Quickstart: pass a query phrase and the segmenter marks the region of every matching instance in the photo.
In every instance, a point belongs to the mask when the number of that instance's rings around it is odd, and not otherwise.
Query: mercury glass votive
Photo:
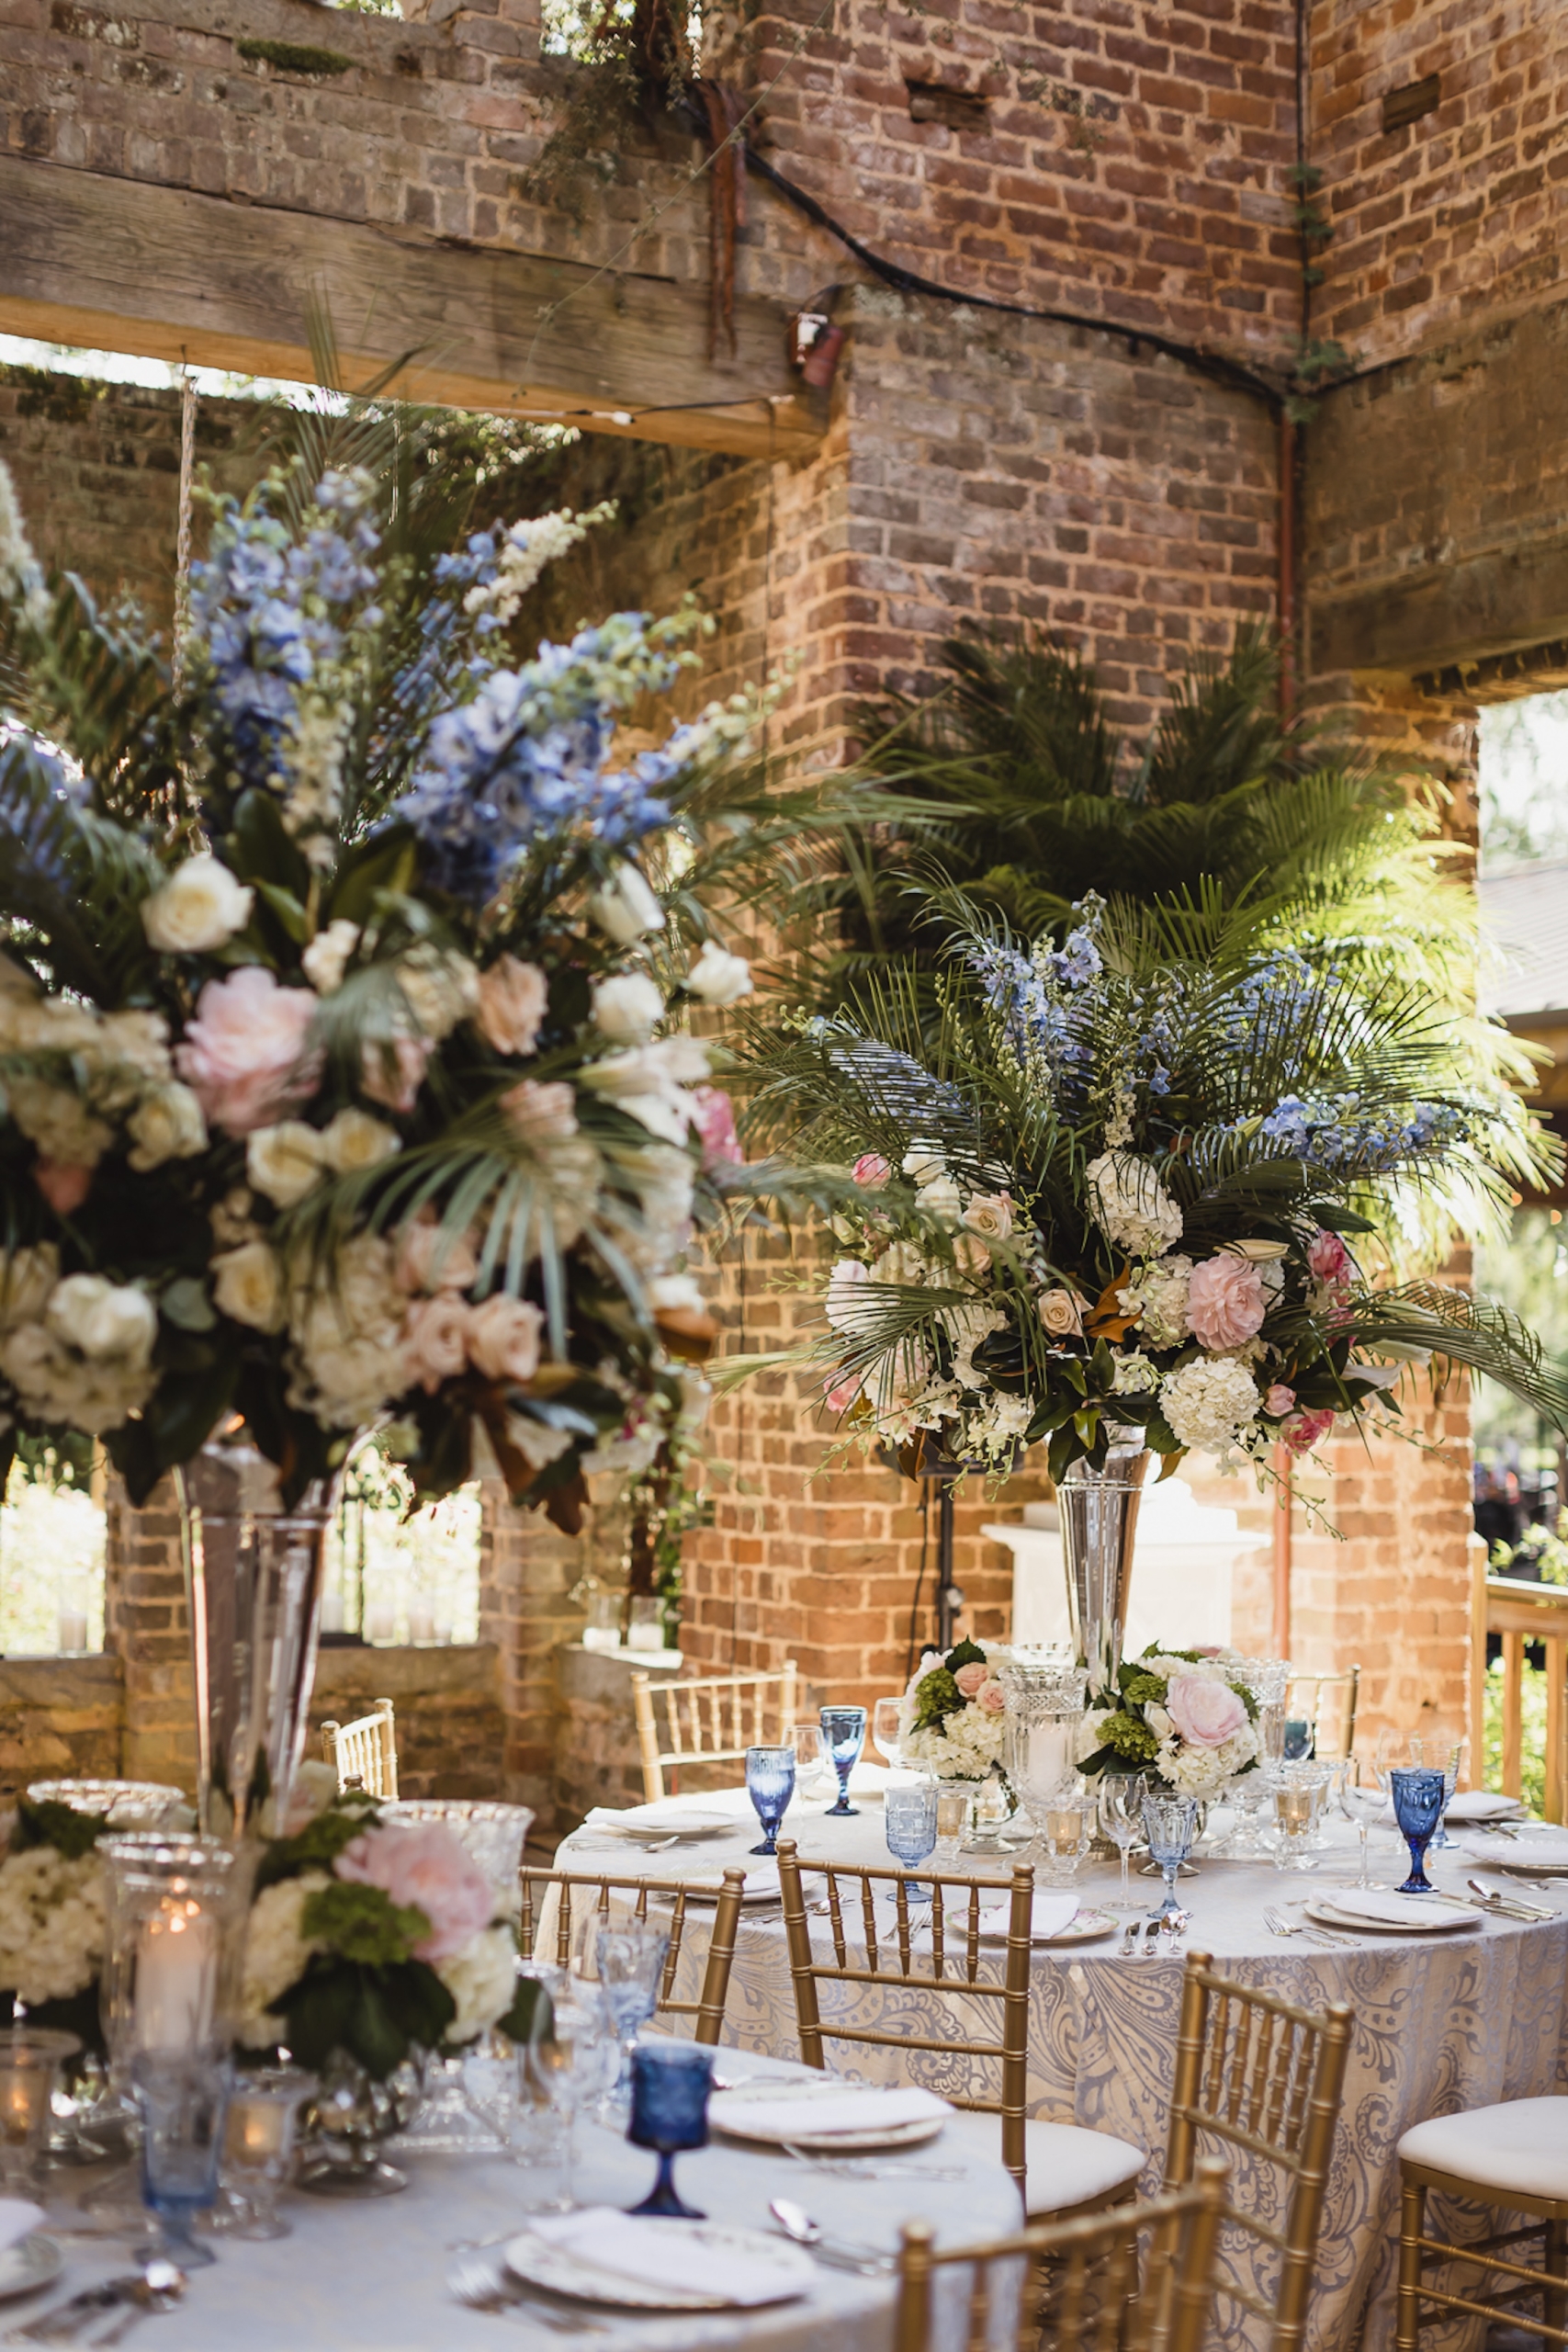
[[[969,1822],[971,1795],[967,1787],[955,1788],[939,1785],[936,1803],[936,1842],[933,1849],[938,1869],[944,1871],[954,1869],[960,1858]]]
[[[672,2165],[675,2153],[705,2145],[708,2137],[707,2112],[715,2051],[707,2046],[679,2041],[641,2044],[632,2053],[632,2113],[627,2137],[634,2144],[656,2151],[660,2161],[655,2185],[649,2197],[629,2211],[645,2215],[703,2220],[705,2214],[682,2203],[674,2188]]]
[[[9,2195],[26,2191],[33,2185],[51,2121],[52,2095],[62,2064],[81,2052],[81,2039],[71,2032],[42,2029],[22,2023],[0,2037],[0,2187]]]
[[[1069,1785],[1059,1790],[1041,1806],[1032,1807],[1042,1853],[1039,1873],[1043,1883],[1058,1885],[1069,1883],[1076,1876],[1081,1861],[1091,1842],[1095,1816],[1080,1787]]]
[[[277,2202],[291,2165],[298,2111],[319,2087],[315,2078],[301,2069],[278,2065],[238,2074],[230,2096],[220,2168],[220,2193],[211,2225],[217,2234],[265,2242],[292,2233],[290,2224],[277,2212]]]
[[[1326,1799],[1332,1775],[1327,1767],[1306,1760],[1283,1762],[1268,1770],[1273,1802],[1274,1860],[1276,1870],[1293,1872],[1311,1871],[1319,1866],[1317,1823]]]

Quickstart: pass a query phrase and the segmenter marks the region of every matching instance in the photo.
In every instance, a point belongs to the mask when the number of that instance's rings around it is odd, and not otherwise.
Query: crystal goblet
[[[823,1706],[819,1717],[824,1748],[838,1778],[839,1791],[837,1802],[827,1809],[829,1817],[858,1815],[859,1808],[849,1804],[848,1791],[851,1775],[863,1747],[867,1724],[867,1711],[862,1706]]]
[[[1180,1908],[1175,1892],[1178,1874],[1197,1838],[1198,1803],[1162,1790],[1146,1788],[1141,1807],[1145,1836],[1153,1860],[1160,1871],[1164,1883],[1163,1897],[1153,1916],[1161,1917],[1179,1915]]]
[[[603,2001],[620,2041],[621,2060],[611,2098],[622,2100],[629,2087],[631,2059],[637,2031],[655,2013],[669,1952],[669,1930],[649,1920],[597,1928],[593,1952]]]
[[[1438,1769],[1395,1768],[1388,1773],[1396,1820],[1409,1849],[1412,1871],[1397,1891],[1411,1894],[1435,1892],[1423,1868],[1426,1853],[1440,1817],[1445,1799],[1445,1775]]]
[[[159,2237],[146,2249],[138,2249],[142,2259],[170,2256],[184,2269],[210,2265],[217,2257],[191,2235],[196,2215],[214,2205],[231,2082],[231,2062],[207,2050],[176,2052],[142,2051],[131,2062],[131,2080],[141,2120],[141,2162],[143,2201],[159,2225]]]
[[[748,1850],[754,1855],[768,1857],[776,1855],[778,1831],[794,1793],[795,1780],[795,1752],[793,1746],[750,1746],[746,1752],[745,1777],[747,1790],[763,1832],[762,1842]]]
[[[927,1860],[937,1845],[939,1789],[934,1780],[903,1787],[888,1786],[885,1800],[885,1836],[889,1853],[908,1868]],[[919,1902],[930,1901],[930,1889],[911,1881],[907,1887],[908,1898]]]

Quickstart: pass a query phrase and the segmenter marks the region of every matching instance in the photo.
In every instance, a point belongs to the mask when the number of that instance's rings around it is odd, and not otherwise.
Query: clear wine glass
[[[832,1785],[832,1770],[826,1752],[820,1723],[814,1718],[809,1720],[798,1720],[792,1724],[790,1734],[795,1755],[796,1790],[802,1796],[815,1796],[828,1792]]]
[[[1098,1803],[1099,1823],[1105,1836],[1118,1847],[1121,1864],[1120,1894],[1112,1907],[1123,1913],[1140,1912],[1144,1907],[1142,1897],[1134,1897],[1130,1887],[1130,1857],[1132,1849],[1145,1838],[1142,1808],[1146,1784],[1144,1775],[1107,1772],[1100,1781]]]
[[[525,2075],[531,2088],[561,2123],[561,2177],[557,2207],[569,2211],[574,2206],[575,2129],[578,2116],[595,2101],[620,2056],[620,2048],[602,2005],[589,1996],[590,1988],[579,1985],[571,1996],[554,2003],[554,2039],[528,2044],[521,2053]]]
[[[1346,1769],[1340,1779],[1337,1794],[1338,1809],[1359,1829],[1360,1851],[1359,1873],[1355,1884],[1363,1889],[1384,1883],[1370,1879],[1369,1838],[1371,1826],[1384,1816],[1390,1798],[1368,1762],[1353,1755],[1346,1760]]]
[[[621,2062],[611,2096],[617,2100],[629,2095],[631,2057],[638,2030],[655,2014],[671,1939],[667,1929],[648,1921],[597,1928],[594,1954],[603,2005],[620,2040]]]
[[[903,1701],[899,1695],[879,1697],[874,1702],[870,1741],[890,1767],[897,1770],[901,1760],[900,1733]]]

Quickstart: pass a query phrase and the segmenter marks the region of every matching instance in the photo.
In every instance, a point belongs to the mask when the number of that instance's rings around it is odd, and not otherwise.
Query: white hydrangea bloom
[[[1259,1401],[1257,1386],[1246,1365],[1231,1356],[1201,1356],[1167,1374],[1160,1386],[1161,1407],[1172,1430],[1183,1446],[1214,1453],[1223,1458],[1255,1421]]]
[[[318,1411],[332,1427],[352,1427],[372,1419],[408,1385],[400,1341],[402,1297],[395,1283],[395,1250],[391,1242],[379,1235],[361,1234],[343,1246],[332,1269],[297,1288],[290,1302],[289,1321],[297,1364],[288,1400],[299,1408]]]
[[[516,1978],[516,1950],[511,1931],[504,1927],[492,1928],[475,1937],[457,1953],[439,1962],[436,1972],[457,2004],[457,2017],[447,2030],[447,2041],[459,2043],[471,2041],[505,2015],[513,2001]]]
[[[1181,1238],[1183,1224],[1180,1211],[1147,1162],[1128,1151],[1107,1151],[1087,1166],[1086,1181],[1095,1219],[1109,1238],[1139,1259],[1157,1256]]]
[[[1256,1731],[1251,1724],[1215,1748],[1186,1743],[1174,1734],[1163,1740],[1155,1760],[1156,1770],[1182,1796],[1203,1800],[1213,1799],[1237,1772],[1255,1760],[1258,1751]]]
[[[304,1937],[301,1927],[302,1913],[310,1894],[333,1883],[326,1871],[310,1871],[265,1888],[254,1902],[249,1916],[237,2030],[238,2039],[248,2048],[270,2048],[287,2030],[283,2018],[272,2013],[273,2005],[302,1976],[311,1956],[321,1946]]]
[[[51,1847],[44,1846],[8,1857],[0,1867],[0,1983],[29,2006],[70,1997],[87,1989],[101,1966],[105,1947],[104,1866],[95,1853],[69,1861]]]

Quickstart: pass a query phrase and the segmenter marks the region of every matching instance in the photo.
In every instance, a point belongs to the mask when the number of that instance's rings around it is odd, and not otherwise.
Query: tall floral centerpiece
[[[1405,1201],[1427,1188],[1506,1193],[1495,1107],[1435,1084],[1445,1040],[1421,996],[1371,984],[1336,959],[1262,953],[1236,920],[1192,916],[1168,936],[1149,918],[1120,918],[1088,901],[1063,948],[970,928],[934,1009],[916,988],[869,980],[843,1012],[756,1035],[752,1062],[757,1126],[842,1169],[832,1226],[839,1251],[821,1295],[822,1331],[805,1349],[848,1440],[909,1450],[934,1442],[951,1459],[1001,1473],[1023,1447],[1043,1442],[1059,1493],[1075,1629],[1094,1708],[1114,1707],[1137,1493],[1151,1456],[1168,1474],[1191,1448],[1266,1475],[1277,1442],[1303,1455],[1338,1426],[1397,1426],[1401,1374],[1436,1356],[1486,1371],[1562,1426],[1568,1393],[1529,1334],[1500,1308],[1425,1280],[1392,1280],[1384,1243]]]

